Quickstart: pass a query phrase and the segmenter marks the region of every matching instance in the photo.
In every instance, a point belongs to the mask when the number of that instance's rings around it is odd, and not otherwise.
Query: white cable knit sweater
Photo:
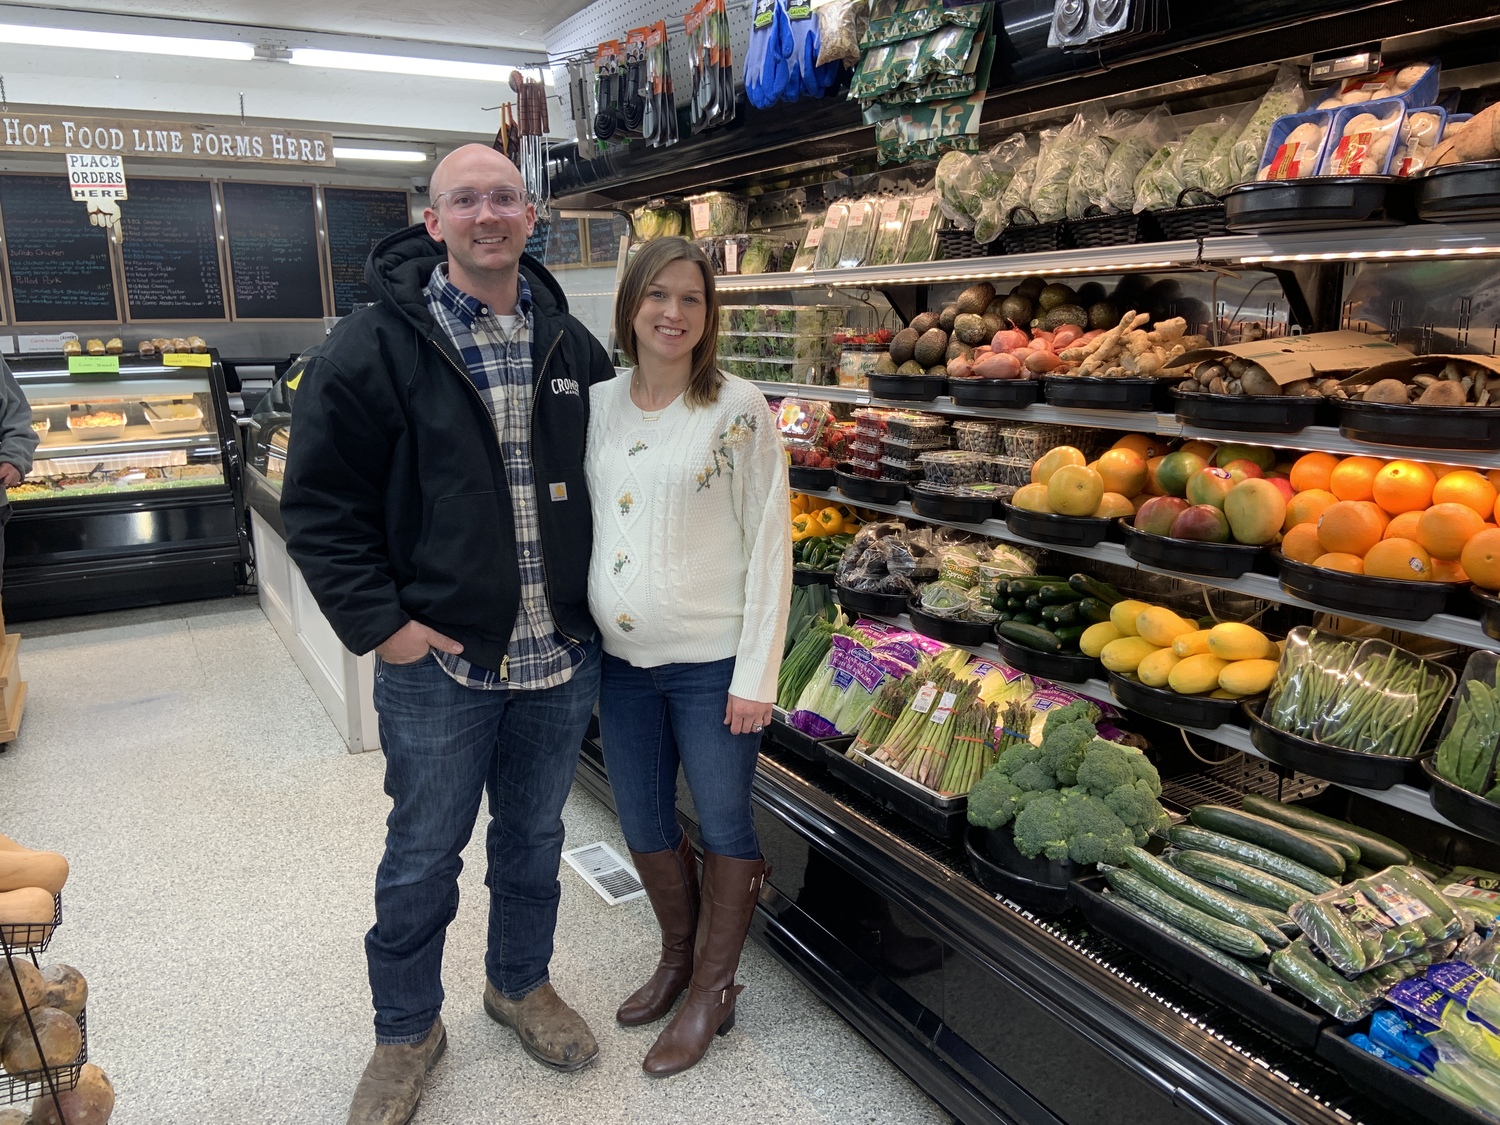
[[[774,702],[792,583],[786,459],[764,396],[751,383],[727,374],[716,404],[691,409],[680,396],[651,421],[629,398],[630,378],[617,378],[593,386],[585,463],[595,526],[589,578],[589,602],[607,653],[640,667],[737,659],[729,693],[748,700]]]

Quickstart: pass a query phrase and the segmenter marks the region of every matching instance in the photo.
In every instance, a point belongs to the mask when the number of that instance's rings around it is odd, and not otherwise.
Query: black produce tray
[[[970,825],[965,837],[965,847],[973,874],[982,887],[1039,913],[1060,914],[1068,909],[1068,884],[1028,878],[1008,869],[991,854],[994,849],[987,846],[988,839],[1002,833],[1009,837],[1009,827],[998,830],[989,830]]]
[[[948,392],[957,404],[974,406],[1023,408],[1038,401],[1039,382],[1032,378],[1009,379],[959,378],[949,378],[948,383]]]
[[[1278,564],[1280,585],[1287,592],[1327,608],[1359,616],[1372,614],[1406,620],[1420,621],[1447,610],[1452,596],[1466,588],[1459,583],[1407,581],[1359,575],[1320,567],[1290,559],[1274,550],[1271,558]]]
[[[1109,537],[1115,521],[1107,518],[1078,517],[1036,512],[1018,508],[1008,502],[1004,504],[1004,517],[1008,528],[1017,534],[1038,542],[1081,547],[1093,547]]]
[[[1410,185],[1396,176],[1341,176],[1259,181],[1236,185],[1225,194],[1226,226],[1232,232],[1265,233],[1400,225],[1416,220]]]
[[[1314,1050],[1315,1055],[1333,1067],[1353,1089],[1374,1101],[1393,1107],[1399,1107],[1434,1125],[1493,1125],[1493,1118],[1480,1115],[1467,1106],[1448,1097],[1428,1084],[1349,1043],[1346,1036],[1360,1030],[1368,1031],[1368,1021],[1342,1028],[1330,1026],[1319,1039]]]
[[[1055,376],[1044,376],[1041,380],[1047,404],[1058,407],[1071,407],[1130,411],[1151,409],[1156,406],[1158,397],[1170,382],[1151,377]]]
[[[1144,685],[1137,678],[1110,671],[1108,678],[1114,698],[1124,707],[1147,717],[1171,724],[1213,730],[1227,721],[1245,726],[1239,700],[1216,699],[1203,695],[1184,695],[1171,690]]]
[[[944,839],[956,840],[967,827],[967,795],[945,798],[933,793],[877,763],[851,760],[842,751],[825,744],[819,744],[824,763],[830,773],[879,805],[931,835]]]
[[[849,735],[830,739],[816,739],[791,725],[785,712],[778,708],[773,710],[773,719],[765,734],[772,743],[820,766],[825,760],[819,748],[825,743],[841,754],[854,740]]]
[[[1162,234],[1153,214],[1147,210],[1138,213],[1102,214],[1085,214],[1082,218],[1067,220],[1069,236],[1074,247],[1088,248],[1145,243],[1161,240]],[[1099,211],[1092,204],[1090,210]]]
[[[1430,797],[1435,810],[1461,828],[1483,839],[1500,844],[1500,805],[1480,795],[1467,791],[1442,777],[1429,759],[1424,758],[1420,764],[1430,782]]]
[[[903,401],[932,401],[947,392],[947,377],[939,375],[881,375],[872,373],[868,376],[870,396],[874,398]]]
[[[1067,223],[1061,220],[1045,223],[1038,223],[1035,213],[1025,207],[1015,207],[1008,217],[1008,224],[1001,232],[992,248],[1003,254],[1044,253],[1070,248],[1070,233]]]
[[[1411,177],[1415,188],[1417,214],[1423,220],[1437,222],[1463,222],[1486,221],[1500,218],[1500,160],[1485,160],[1423,169]]]
[[[846,610],[889,617],[896,617],[907,610],[907,595],[880,593],[854,590],[842,585],[836,585],[836,594],[839,602]]]
[[[1007,664],[1027,674],[1060,683],[1081,684],[1102,674],[1102,666],[1097,659],[1078,653],[1051,653],[1043,652],[1015,642],[997,633],[994,640]]]
[[[1170,538],[1136,530],[1128,521],[1123,518],[1117,521],[1124,535],[1127,552],[1135,561],[1164,569],[1227,579],[1239,578],[1254,568],[1257,561],[1265,556],[1265,548],[1233,543],[1214,543]]]
[[[835,482],[835,470],[827,468],[816,468],[794,465],[789,467],[788,474],[790,487],[795,490],[818,491],[825,491],[833,487]]]
[[[906,482],[862,477],[847,471],[847,462],[835,469],[835,487],[846,498],[859,503],[895,504],[906,498]]]
[[[918,486],[908,489],[914,511],[919,515],[929,518],[969,523],[981,523],[993,516],[996,500],[993,496],[968,497],[932,492]]]
[[[44,953],[62,920],[61,897],[59,892],[54,894],[54,909],[53,920],[48,923],[10,923],[0,924],[0,953]],[[8,971],[1,964],[0,972]],[[0,963],[5,959],[0,955]],[[0,1105],[8,1104],[0,1100]]]
[[[919,597],[913,597],[908,604],[907,610],[916,631],[926,636],[948,644],[973,648],[983,644],[991,639],[993,626],[988,623],[955,620],[931,614],[923,610]]]
[[[1294,433],[1314,424],[1321,398],[1301,396],[1228,395],[1185,391],[1173,387],[1176,417],[1183,422],[1203,428],[1272,433]]]
[[[1105,883],[1101,875],[1072,882],[1069,889],[1069,902],[1079,909],[1092,927],[1156,965],[1174,978],[1227,1006],[1241,1017],[1301,1050],[1313,1050],[1330,1018],[1270,989],[1259,987],[1209,959],[1191,947],[1123,909],[1103,893]]]
[[[1339,406],[1339,429],[1343,436],[1359,441],[1426,448],[1491,451],[1500,448],[1500,407],[1461,406],[1457,407],[1425,406],[1344,401]]]
[[[1251,743],[1268,759],[1306,774],[1340,784],[1375,790],[1385,790],[1407,781],[1419,759],[1351,751],[1317,742],[1276,728],[1259,717],[1259,705],[1242,704],[1241,712],[1250,727]]]
[[[978,243],[970,230],[961,230],[954,227],[937,231],[937,242],[940,252],[938,260],[968,259],[990,256],[990,245]]]
[[[1479,618],[1482,630],[1490,638],[1500,641],[1500,596],[1476,586],[1471,586],[1468,591],[1478,607]]]
[[[793,580],[795,585],[803,586],[814,585],[835,585],[835,573],[831,571],[820,571],[803,567],[793,566]]]

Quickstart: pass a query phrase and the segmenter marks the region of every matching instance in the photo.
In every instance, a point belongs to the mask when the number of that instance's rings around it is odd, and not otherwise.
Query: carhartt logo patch
[[[552,501],[566,501],[568,497],[567,483],[561,482],[549,484],[550,492]]]

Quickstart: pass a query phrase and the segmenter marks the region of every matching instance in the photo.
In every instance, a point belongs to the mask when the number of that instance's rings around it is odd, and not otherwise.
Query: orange
[[[1140,493],[1147,485],[1148,475],[1146,459],[1137,452],[1131,449],[1115,448],[1102,453],[1093,466],[1103,479],[1105,492],[1129,497]]]
[[[1298,492],[1314,489],[1328,490],[1330,481],[1330,475],[1339,462],[1339,458],[1327,452],[1309,452],[1293,463],[1289,475],[1292,486]]]
[[[1327,508],[1319,519],[1317,525],[1319,540],[1325,552],[1352,554],[1361,558],[1380,540],[1385,526],[1364,502],[1340,501]]]
[[[1432,562],[1433,572],[1432,577],[1434,581],[1465,583],[1470,581],[1466,573],[1458,562],[1434,558]]]
[[[1421,462],[1397,460],[1387,463],[1375,476],[1372,487],[1372,498],[1383,509],[1392,515],[1425,509],[1431,504],[1437,479],[1430,467]]]
[[[1202,440],[1194,439],[1184,443],[1178,451],[1193,453],[1202,458],[1211,465],[1213,461],[1217,447],[1211,443]]]
[[[1383,534],[1383,538],[1403,538],[1421,540],[1417,533],[1418,525],[1425,513],[1419,512],[1407,512],[1390,519]]]
[[[1383,540],[1373,546],[1364,558],[1364,574],[1375,577],[1420,581],[1429,581],[1432,576],[1432,563],[1430,555],[1419,543],[1408,539],[1395,538]]]
[[[1336,570],[1354,574],[1362,574],[1364,570],[1364,560],[1359,556],[1347,553],[1327,553],[1315,560],[1313,565],[1328,569]]]
[[[1313,489],[1303,492],[1299,492],[1288,502],[1284,530],[1303,523],[1316,524],[1318,519],[1328,507],[1337,502],[1337,498],[1330,492],[1320,489]]]
[[[1488,518],[1494,513],[1498,491],[1487,478],[1472,470],[1458,470],[1439,477],[1433,490],[1432,501],[1434,505],[1451,502],[1465,504],[1479,514],[1482,520]]]
[[[1118,449],[1128,449],[1134,451],[1146,460],[1164,454],[1167,450],[1167,442],[1162,438],[1136,433],[1124,434],[1111,448]]]
[[[1487,480],[1500,491],[1500,469],[1491,469],[1486,471],[1485,475]]]
[[[1420,515],[1415,539],[1434,557],[1452,561],[1460,558],[1464,543],[1484,529],[1484,519],[1471,508],[1462,503],[1447,502],[1435,504]]]
[[[1465,545],[1461,555],[1461,567],[1475,584],[1486,589],[1500,591],[1500,528],[1484,530],[1472,537]]]
[[[1285,533],[1280,546],[1282,553],[1287,557],[1300,562],[1313,563],[1325,553],[1320,544],[1317,526],[1313,523],[1302,523],[1293,527]]]
[[[1377,504],[1372,501],[1357,501],[1363,506],[1379,521],[1383,538],[1393,517],[1388,514]]]
[[[1356,456],[1343,459],[1330,473],[1328,488],[1339,500],[1369,500],[1373,494],[1373,483],[1376,474],[1385,463],[1373,457]]]

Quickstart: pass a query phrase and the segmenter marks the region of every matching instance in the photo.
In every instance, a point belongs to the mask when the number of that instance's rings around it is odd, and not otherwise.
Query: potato
[[[1491,159],[1497,152],[1495,131],[1500,119],[1500,103],[1475,115],[1455,138],[1455,152],[1461,162]]]
[[[41,973],[30,962],[16,956],[12,961],[21,985],[21,994],[17,994],[15,981],[9,969],[0,960],[0,1031],[4,1030],[9,1023],[21,1015],[22,1011],[21,997],[25,999],[27,1008],[41,1007],[45,988]]]
[[[44,1057],[48,1066],[58,1067],[73,1062],[79,1055],[82,1045],[81,1031],[77,1021],[66,1013],[54,1008],[42,1007],[32,1011],[30,1021],[23,1017],[13,1020],[0,1045],[0,1063],[8,1074],[16,1074],[40,1069]],[[42,1051],[39,1057],[37,1049],[39,1040]]]
[[[73,1090],[61,1093],[59,1099],[68,1125],[107,1125],[114,1107],[115,1097],[112,1085],[102,1070],[91,1062],[82,1066],[77,1086]],[[32,1125],[61,1125],[51,1094],[37,1098],[32,1107]]]
[[[88,987],[84,976],[76,969],[65,964],[57,963],[43,970],[41,974],[44,990],[42,1004],[65,1012],[76,1019],[87,1003]]]

